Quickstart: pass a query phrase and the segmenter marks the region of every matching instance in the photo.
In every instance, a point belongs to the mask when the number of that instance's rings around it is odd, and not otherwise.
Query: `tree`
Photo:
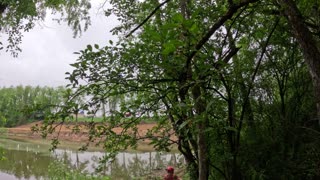
[[[320,125],[320,58],[320,47],[319,43],[320,39],[320,25],[319,21],[320,17],[320,7],[318,1],[302,1],[301,3],[297,3],[291,0],[279,0],[278,2],[281,7],[281,12],[286,18],[291,25],[293,33],[293,35],[297,40],[302,50],[305,60],[308,65],[310,74],[311,74],[313,81],[314,90],[317,107],[317,116]],[[298,6],[302,6],[299,10]],[[307,9],[303,9],[301,8],[309,8]],[[307,10],[311,9],[311,11]]]
[[[44,20],[48,12],[50,12],[53,14],[59,14],[62,16],[55,19],[59,22],[64,21],[71,27],[76,37],[83,29],[86,30],[90,24],[90,17],[88,12],[91,7],[89,0],[52,0],[48,1],[42,0],[41,1],[23,0],[14,1],[10,0],[0,0],[0,31],[8,35],[8,44],[5,48],[8,52],[9,50],[13,56],[17,56],[19,51],[21,51],[18,45],[22,42],[22,32],[27,32],[33,28],[36,23]],[[4,42],[0,40],[0,50],[4,49]]]
[[[44,119],[44,115],[55,111],[56,108],[64,101],[63,96],[65,93],[66,89],[61,87],[57,88],[42,87],[20,86],[15,87],[3,88],[0,89],[0,97],[1,101],[0,106],[0,115],[2,126],[11,127],[35,121]]]
[[[154,117],[161,120],[158,130],[169,128],[167,118],[169,118],[177,136],[179,149],[184,155],[188,163],[194,178],[207,179],[209,172],[209,166],[206,143],[207,134],[205,133],[210,119],[206,113],[206,106],[210,103],[205,100],[210,97],[207,87],[212,72],[206,63],[213,65],[218,62],[207,61],[207,56],[194,58],[209,39],[218,29],[222,30],[221,26],[242,8],[252,1],[231,5],[230,9],[224,10],[225,4],[219,4],[215,10],[225,14],[216,24],[214,17],[207,20],[214,25],[198,29],[198,24],[202,23],[203,19],[207,18],[209,14],[201,14],[203,8],[210,9],[206,5],[198,4],[193,6],[186,1],[181,1],[179,6],[176,1],[161,10],[161,8],[167,1],[156,6],[155,16],[143,25],[144,33],[133,34],[133,30],[128,36],[128,39],[119,42],[116,46],[101,48],[94,46],[100,51],[94,52],[90,46],[83,52],[79,62],[72,65],[77,68],[71,75],[69,79],[77,85],[79,77],[84,77],[90,83],[79,90],[89,94],[85,89],[94,90],[97,94],[93,93],[93,102],[102,98],[108,98],[114,94],[138,94],[139,98],[126,101],[122,106],[122,112],[129,108],[144,112],[151,111]],[[131,26],[132,14],[138,10],[133,5],[125,4],[123,11],[111,11],[115,13],[120,12],[120,16],[124,22],[123,26],[115,29],[113,33],[120,33],[126,30]],[[227,63],[239,48],[235,48],[230,51],[221,51],[219,60]],[[165,142],[169,139],[163,137],[168,135],[164,133],[162,138],[153,137],[156,147],[165,148],[171,143]],[[135,6],[153,10],[152,4],[146,3],[136,3]],[[158,112],[161,107],[165,109],[166,116],[161,116]],[[124,2],[114,3],[117,8]],[[138,121],[133,123],[128,120],[128,125],[135,125]],[[197,36],[203,34],[203,38],[198,41]],[[182,33],[176,33],[176,29],[182,29]],[[180,12],[173,11],[180,6]],[[119,124],[109,126],[110,130]],[[154,59],[154,64],[149,64],[151,59]],[[148,47],[148,51],[144,51],[143,47]],[[98,86],[95,82],[104,82]],[[133,39],[140,39],[135,43]],[[118,122],[123,118],[118,117]],[[208,33],[204,29],[209,29]],[[217,36],[223,34],[219,32]],[[224,41],[221,37],[219,41]],[[197,18],[190,18],[200,16]]]
[[[91,97],[82,109],[99,109],[101,104],[107,103],[120,96],[125,98],[121,101],[113,120],[106,119],[104,124],[95,124],[91,126],[90,141],[98,137],[101,143],[111,156],[118,151],[137,146],[139,140],[150,139],[157,150],[170,150],[170,145],[175,144],[186,159],[190,179],[252,179],[257,178],[274,179],[282,176],[295,178],[306,177],[310,179],[320,177],[315,166],[319,152],[310,149],[309,147],[320,147],[319,139],[313,139],[312,134],[320,128],[309,122],[316,111],[311,91],[310,78],[306,72],[306,67],[301,58],[306,53],[295,46],[300,39],[295,39],[288,25],[288,20],[278,14],[282,9],[276,1],[249,0],[241,1],[200,1],[176,0],[158,1],[154,0],[142,2],[109,1],[114,6],[105,13],[116,15],[123,24],[113,29],[113,33],[120,36],[119,41],[110,43],[104,47],[88,45],[86,49],[79,52],[79,59],[72,66],[76,69],[67,76],[74,91],[61,114],[75,107],[72,99],[80,94]],[[152,115],[150,117],[158,124],[146,134],[139,133],[137,126],[144,117],[124,117],[124,113],[129,111]],[[116,134],[111,130],[117,127],[123,128],[122,134]],[[301,155],[308,157],[308,162],[298,157]],[[261,157],[263,163],[256,162]],[[309,140],[302,142],[302,137]]]

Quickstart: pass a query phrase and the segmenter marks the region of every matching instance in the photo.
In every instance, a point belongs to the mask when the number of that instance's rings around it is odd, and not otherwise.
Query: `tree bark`
[[[292,28],[293,33],[299,44],[302,50],[305,61],[307,65],[313,81],[314,93],[317,109],[317,118],[320,125],[320,48],[315,37],[313,36],[311,32],[307,27],[308,26],[304,23],[304,19],[302,15],[297,6],[293,0],[278,0],[279,5],[282,7],[284,16],[286,17]]]
[[[198,164],[188,168],[192,168],[191,173],[191,179],[206,180],[208,179],[209,171],[209,163],[207,153],[208,153],[207,149],[207,145],[205,129],[207,128],[207,123],[206,125],[207,120],[200,120],[197,125],[198,131],[197,138],[196,147],[193,146],[193,148],[196,152],[198,162],[196,163]],[[185,66],[180,75],[180,82],[179,95],[181,102],[186,103],[185,100],[189,90],[189,87],[187,86],[188,82],[192,80],[193,69],[187,58]],[[205,111],[205,107],[201,99],[201,91],[200,86],[196,85],[192,88],[192,92],[195,103],[196,114],[201,115]],[[182,16],[186,19],[190,19],[190,11],[189,6],[191,2],[190,0],[180,0],[180,8]],[[180,39],[187,42],[189,38],[184,35],[188,33],[182,33]],[[188,54],[190,53],[191,49],[187,48],[185,53]],[[183,121],[186,121],[186,117]],[[197,172],[199,174],[193,174]],[[186,32],[186,30],[181,30]],[[192,145],[195,144],[191,142]]]
[[[201,117],[200,121],[198,123],[198,138],[197,136],[198,144],[198,163],[199,175],[198,179],[201,180],[207,180],[209,175],[209,164],[208,155],[207,138],[206,129],[208,126],[208,121],[207,117]],[[200,116],[205,112],[206,107],[206,103],[203,96],[202,95],[200,86],[197,84],[193,87],[192,92],[195,103],[195,107],[196,113],[199,117]]]

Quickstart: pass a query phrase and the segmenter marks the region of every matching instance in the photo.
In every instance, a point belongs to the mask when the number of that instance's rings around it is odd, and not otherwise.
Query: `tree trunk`
[[[203,122],[199,122],[198,127],[199,132],[198,137],[198,148],[199,168],[199,180],[207,180],[208,178],[209,173],[208,156],[207,140],[205,131],[207,127],[206,122],[206,121],[204,118]]]
[[[204,99],[201,94],[201,90],[200,86],[197,84],[193,87],[192,92],[195,103],[195,107],[196,113],[201,119],[198,123],[198,138],[197,136],[198,144],[198,161],[199,175],[198,179],[201,180],[207,180],[209,175],[209,166],[208,153],[207,140],[206,129],[208,126],[208,121],[207,117],[200,117],[205,113],[206,103]]]
[[[198,180],[207,180],[209,173],[209,164],[208,155],[207,140],[205,130],[207,127],[208,118],[204,118],[199,121],[197,125],[198,130],[197,143],[197,147],[193,147],[196,152],[198,156],[198,164],[192,166],[192,173],[198,172],[197,175],[193,174],[191,178],[195,178],[198,176]],[[179,94],[180,96],[181,102],[185,103],[185,97],[189,89],[186,85],[188,81],[192,79],[192,75],[193,71],[190,63],[188,63],[188,59],[186,59],[186,63],[185,68],[181,74],[180,81],[180,90]],[[192,93],[195,103],[196,114],[200,117],[205,111],[206,105],[205,107],[205,102],[200,99],[202,99],[201,94],[201,87],[197,84],[192,88]],[[180,8],[182,16],[186,19],[190,19],[190,12],[188,7],[192,1],[189,0],[180,0]],[[181,39],[185,41],[189,41],[189,38],[184,35],[188,33],[182,33]],[[191,50],[187,48],[187,55]],[[198,167],[198,169],[194,171],[194,167]],[[192,146],[194,144],[191,142]]]
[[[304,19],[299,10],[297,6],[293,0],[278,0],[278,2],[281,6],[284,14],[288,21],[291,25],[294,35],[298,42],[302,50],[304,58],[306,62],[313,81],[314,93],[317,109],[317,118],[320,125],[320,67],[320,48],[315,38],[304,22]]]

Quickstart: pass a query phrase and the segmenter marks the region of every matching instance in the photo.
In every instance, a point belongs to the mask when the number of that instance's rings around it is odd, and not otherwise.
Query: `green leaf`
[[[175,45],[172,43],[167,43],[169,44],[165,44],[165,48],[162,53],[164,55],[169,55],[169,54],[174,52],[176,49]]]
[[[93,49],[91,45],[87,45],[87,49],[90,51],[92,51],[92,49]]]
[[[193,33],[199,32],[197,31],[199,30],[197,24],[195,23],[190,27],[189,31]]]
[[[190,120],[186,120],[188,121],[184,121],[180,126],[179,124],[179,130],[182,130],[188,123],[189,125]]]
[[[179,13],[175,14],[172,18],[174,21],[178,22],[182,22],[184,18],[183,17],[181,13]]]

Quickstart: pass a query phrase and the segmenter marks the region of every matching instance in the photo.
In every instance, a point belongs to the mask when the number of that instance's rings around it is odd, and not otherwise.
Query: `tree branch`
[[[156,13],[158,9],[159,9],[164,5],[170,1],[171,0],[167,0],[163,2],[156,7],[143,21],[135,28],[129,32],[130,33],[125,36],[127,38],[130,36],[143,25]]]
[[[260,0],[247,0],[242,2],[241,2],[238,4],[231,6],[225,15],[220,18],[216,23],[212,25],[210,29],[208,31],[196,45],[195,48],[195,50],[191,52],[192,53],[188,56],[187,63],[187,68],[193,58],[202,47],[210,38],[216,31],[219,28],[228,20],[232,18],[235,13],[241,8],[248,5],[248,4],[253,3],[258,1]]]
[[[262,51],[259,58],[255,69],[253,75],[252,73],[251,81],[249,84],[248,91],[245,97],[240,117],[240,120],[238,128],[237,141],[238,145],[240,142],[240,130],[241,132],[244,117],[247,105],[248,101],[249,103],[249,98],[251,91],[253,87],[253,84],[255,80],[255,78],[259,69],[260,65],[264,55],[266,54],[267,48],[269,44],[271,38],[275,30],[278,25],[279,21],[280,21],[279,18],[277,18],[274,25],[269,34],[262,48]]]

